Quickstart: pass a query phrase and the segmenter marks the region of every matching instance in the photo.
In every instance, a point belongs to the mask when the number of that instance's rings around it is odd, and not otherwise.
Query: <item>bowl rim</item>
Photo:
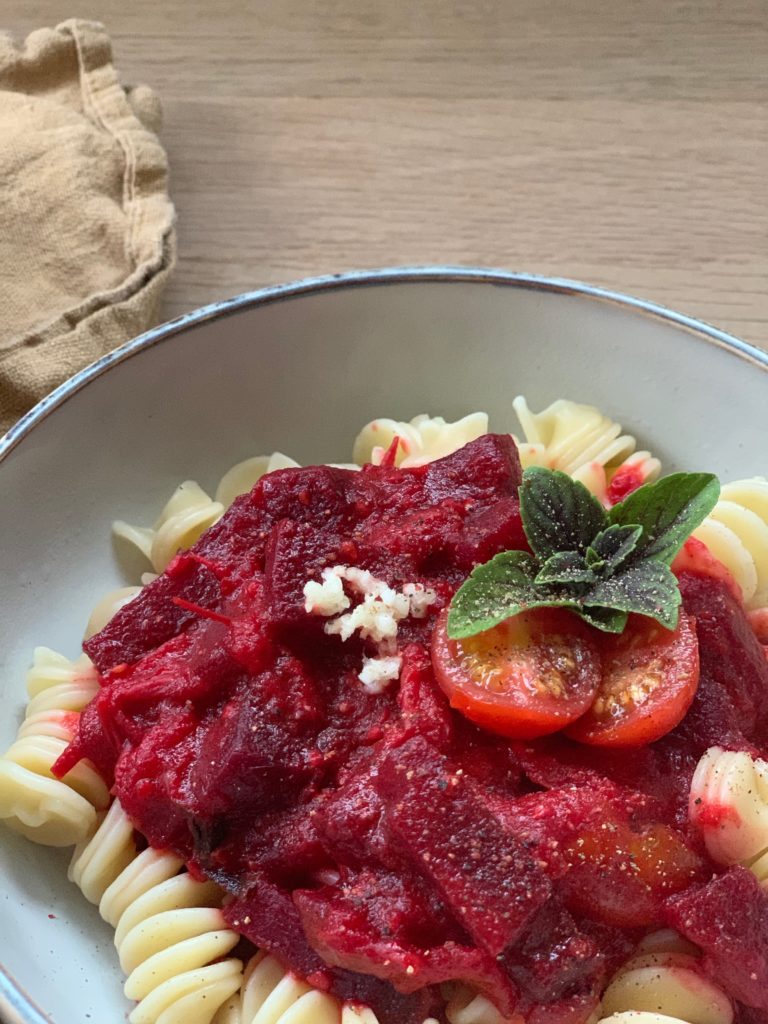
[[[683,328],[704,343],[718,347],[768,373],[768,352],[704,322],[656,303],[619,292],[569,279],[493,268],[451,265],[426,265],[422,266],[400,266],[307,277],[287,284],[264,287],[200,307],[140,334],[75,374],[39,402],[0,438],[0,463],[53,412],[78,392],[114,366],[196,325],[221,319],[244,310],[297,297],[355,288],[396,284],[439,283],[479,283],[559,294],[613,305]],[[10,1024],[52,1024],[51,1020],[0,963],[0,1016]]]
[[[138,335],[73,375],[22,416],[0,440],[0,464],[37,425],[75,394],[112,367],[196,325],[224,318],[244,310],[293,298],[353,288],[399,284],[438,283],[480,283],[560,294],[613,305],[683,328],[703,342],[723,349],[768,373],[768,352],[712,325],[654,302],[572,279],[504,270],[499,268],[452,265],[425,265],[388,267],[308,277],[285,284],[264,287],[200,307]]]

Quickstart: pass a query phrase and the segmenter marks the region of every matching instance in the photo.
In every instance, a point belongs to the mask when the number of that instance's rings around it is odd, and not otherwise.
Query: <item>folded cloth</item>
[[[0,35],[0,356],[0,434],[39,399],[78,370],[154,323],[158,300],[175,261],[174,209],[167,193],[167,160],[156,133],[161,111],[156,96],[146,87],[124,90],[113,67],[110,39],[100,24],[72,19],[54,28],[34,31],[20,48],[7,36]]]

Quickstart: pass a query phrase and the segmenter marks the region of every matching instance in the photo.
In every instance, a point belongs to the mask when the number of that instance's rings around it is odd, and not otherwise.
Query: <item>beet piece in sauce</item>
[[[748,869],[736,866],[701,887],[694,887],[669,899],[667,903],[667,920],[670,925],[703,950],[705,970],[728,993],[748,1006],[768,1012],[768,895]]]
[[[388,754],[379,766],[377,788],[385,806],[387,825],[407,851],[414,865],[442,894],[455,916],[479,945],[495,957],[514,942],[551,893],[550,882],[528,853],[487,807],[476,784],[421,737],[414,737]]]

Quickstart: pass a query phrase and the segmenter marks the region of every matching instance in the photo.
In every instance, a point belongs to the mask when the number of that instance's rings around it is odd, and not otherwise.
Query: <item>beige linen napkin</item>
[[[161,116],[157,98],[146,86],[124,91],[113,67],[110,41],[102,25],[76,20],[33,32],[20,48],[7,36],[0,34],[0,434],[46,393],[86,365],[154,323],[158,300],[175,260],[174,210],[167,193],[167,158],[155,134]]]

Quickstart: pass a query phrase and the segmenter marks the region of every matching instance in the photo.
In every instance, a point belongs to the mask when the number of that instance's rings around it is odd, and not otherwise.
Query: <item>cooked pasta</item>
[[[50,768],[72,739],[80,713],[98,691],[97,673],[86,656],[72,662],[48,648],[40,647],[35,650],[33,664],[27,675],[27,689],[30,700],[15,741],[0,759],[0,817],[14,830],[39,843],[52,846],[71,846],[79,841],[95,827],[97,810],[107,808],[110,794],[101,778],[89,762],[83,760],[61,780],[54,778]]]
[[[691,819],[702,831],[709,855],[719,863],[728,865],[739,863],[752,867],[755,863],[755,872],[763,880],[768,881],[768,857],[763,856],[768,850],[768,762],[753,758],[748,753],[726,751],[719,747],[712,747],[702,756],[692,780],[689,809]]]
[[[333,996],[316,990],[283,967],[273,956],[261,951],[252,957],[245,969],[242,988],[220,1008],[211,1024],[379,1024],[376,1015],[366,1007],[342,1004]],[[478,1018],[473,1018],[471,1024],[485,1024]],[[423,1024],[438,1024],[431,1017]],[[461,1020],[451,1024],[464,1024]]]
[[[523,468],[534,465],[561,470],[579,480],[601,500],[605,500],[610,481],[620,469],[633,468],[639,483],[651,481],[659,475],[661,463],[647,451],[636,451],[635,437],[621,433],[621,425],[612,421],[596,408],[563,399],[557,400],[539,413],[532,413],[524,396],[518,396],[512,403],[523,430],[525,441],[517,441]]]
[[[416,467],[443,457],[457,450],[488,431],[488,415],[477,411],[453,423],[448,423],[441,417],[430,417],[425,414],[414,417],[409,423],[382,418],[371,421],[358,434],[353,447],[353,461],[359,465],[371,462],[377,466],[396,437],[401,440],[395,458],[395,464],[401,468]]]
[[[179,485],[163,509],[155,525],[150,528],[134,526],[120,520],[113,524],[114,535],[127,541],[140,551],[151,563],[156,572],[162,572],[178,552],[193,545],[203,532],[216,522],[225,510],[223,504],[214,500],[194,481],[186,481]]]
[[[91,902],[98,904],[101,916],[116,928],[115,941],[122,969],[127,975],[125,995],[139,1003],[129,1016],[130,1024],[209,1024],[219,1007],[241,988],[242,961],[224,957],[239,943],[239,935],[227,927],[220,908],[223,893],[215,883],[195,881],[183,868],[183,862],[175,856],[148,848],[140,853],[135,846],[133,827],[116,800],[93,836],[75,850],[68,874]]]
[[[228,508],[236,497],[251,490],[258,480],[268,473],[281,469],[298,467],[298,463],[279,452],[275,452],[268,456],[264,455],[245,460],[236,464],[221,478],[215,494],[215,501]]]
[[[698,970],[698,957],[683,953],[668,952],[640,953],[634,957],[618,971],[608,986],[602,998],[602,1014],[614,1023],[623,1014],[642,1012],[674,1019],[691,1024],[732,1024],[734,1017],[734,1007],[728,996]]]
[[[768,479],[755,477],[723,485],[719,501],[710,515],[694,533],[729,570],[741,588],[747,609],[756,609],[768,605]]]
[[[259,952],[250,961],[245,969],[242,987],[237,998],[224,1007],[214,1019],[214,1024],[339,1024],[341,1017],[341,1008],[338,1000],[327,994],[318,991],[289,972],[272,956]]]
[[[452,986],[445,1010],[446,1017],[450,1024],[505,1024],[506,1019],[487,998],[477,993],[465,985],[457,984]]]

